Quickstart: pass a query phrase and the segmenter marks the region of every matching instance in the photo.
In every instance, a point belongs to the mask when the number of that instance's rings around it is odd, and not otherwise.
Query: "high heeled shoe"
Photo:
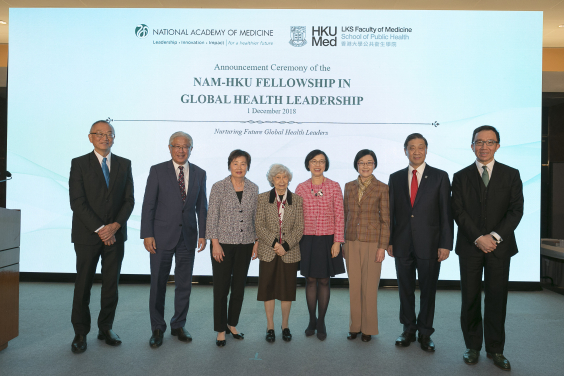
[[[225,339],[223,340],[218,340],[216,337],[216,345],[219,347],[224,347],[226,345],[226,341]]]
[[[244,339],[244,334],[242,333],[232,333],[229,326],[227,326],[226,333],[228,334],[232,334],[233,338],[235,339],[242,340]]]

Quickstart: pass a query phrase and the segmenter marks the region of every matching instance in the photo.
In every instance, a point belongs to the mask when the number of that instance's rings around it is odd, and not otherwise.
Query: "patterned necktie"
[[[184,202],[186,198],[185,180],[183,171],[184,167],[183,166],[179,166],[179,173],[178,182],[181,194],[182,201]]]
[[[107,159],[105,156],[102,161],[102,169],[106,184],[109,189],[109,180],[110,176],[109,169],[107,165]]]
[[[482,176],[482,179],[486,187],[487,188],[489,181],[489,175],[487,170],[487,166],[485,165],[481,167],[483,168]]]
[[[411,206],[413,207],[416,196],[418,190],[417,171],[418,170],[413,170],[413,174],[411,182]]]

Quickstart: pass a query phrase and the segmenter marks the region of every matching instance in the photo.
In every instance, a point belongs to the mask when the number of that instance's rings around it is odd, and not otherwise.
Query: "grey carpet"
[[[460,291],[438,291],[435,321],[436,332],[433,336],[438,351],[426,354],[416,343],[407,348],[398,348],[393,344],[401,329],[398,319],[399,302],[397,289],[379,289],[379,334],[368,343],[346,340],[349,319],[348,289],[333,288],[327,318],[328,337],[323,343],[315,337],[305,337],[303,331],[307,325],[308,317],[303,287],[299,287],[297,299],[292,308],[290,325],[294,338],[289,344],[282,341],[280,327],[281,317],[278,303],[275,317],[277,340],[271,345],[264,340],[266,324],[262,302],[256,302],[256,286],[248,286],[238,329],[245,334],[245,340],[238,341],[228,336],[226,348],[216,348],[212,309],[212,287],[194,285],[187,327],[195,339],[190,343],[180,342],[167,331],[163,347],[152,350],[147,343],[151,335],[148,311],[149,285],[120,285],[120,298],[114,328],[123,341],[122,345],[114,348],[96,339],[97,329],[95,323],[99,307],[100,284],[93,285],[91,306],[94,326],[88,337],[88,350],[82,355],[71,354],[70,345],[74,335],[70,320],[73,285],[61,283],[20,283],[20,334],[0,355],[0,375],[187,375],[373,375],[483,375],[508,374],[495,367],[482,350],[479,364],[466,366],[461,359],[465,348],[459,324]],[[536,292],[510,292],[506,328],[507,336],[505,354],[512,364],[511,375],[564,375],[564,297],[549,291]],[[174,287],[169,284],[165,313],[168,321],[172,315]]]

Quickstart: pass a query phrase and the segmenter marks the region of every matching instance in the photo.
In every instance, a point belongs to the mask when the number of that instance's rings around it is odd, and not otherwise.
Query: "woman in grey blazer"
[[[288,168],[280,164],[275,164],[270,167],[267,177],[270,184],[274,188],[270,191],[260,194],[258,199],[256,221],[256,231],[258,239],[259,277],[257,300],[264,301],[267,323],[266,341],[275,342],[275,335],[273,317],[274,313],[275,299],[281,300],[282,318],[282,337],[284,341],[290,341],[292,337],[288,325],[289,315],[292,301],[295,301],[297,273],[299,264],[301,258],[299,242],[303,234],[304,225],[302,203],[302,198],[288,190],[288,184],[292,178],[292,173]]]
[[[214,311],[214,329],[217,333],[216,346],[226,346],[225,334],[230,332],[235,339],[244,339],[244,334],[239,332],[236,328],[239,318],[244,296],[245,285],[251,257],[256,258],[257,248],[255,225],[255,220],[258,192],[258,186],[249,180],[245,176],[250,167],[252,157],[246,152],[238,149],[231,152],[228,159],[228,168],[231,174],[224,179],[215,183],[211,189],[206,227],[206,239],[211,239],[211,257],[213,273]],[[230,286],[231,290],[228,309],[227,301]]]

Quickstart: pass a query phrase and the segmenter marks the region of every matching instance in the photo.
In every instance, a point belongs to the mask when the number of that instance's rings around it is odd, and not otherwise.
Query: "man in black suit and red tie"
[[[409,160],[409,166],[392,174],[389,181],[391,233],[388,254],[395,259],[400,301],[400,321],[403,325],[403,331],[396,341],[396,346],[408,347],[415,339],[415,333],[419,331],[418,340],[423,350],[431,352],[435,351],[435,345],[431,338],[434,328],[435,297],[441,262],[448,258],[453,245],[453,223],[451,211],[450,182],[447,172],[431,167],[425,163],[428,144],[426,139],[419,132],[408,136],[404,144],[404,151]],[[418,276],[420,291],[420,310],[417,318],[415,312],[415,299],[416,269]]]
[[[477,363],[480,351],[484,342],[488,358],[492,358],[496,366],[504,370],[511,370],[510,363],[503,355],[505,339],[505,326],[510,260],[518,251],[514,232],[522,217],[524,204],[523,187],[518,170],[496,161],[493,156],[500,147],[500,136],[495,127],[485,125],[474,129],[471,146],[476,156],[476,162],[454,174],[452,189],[452,201],[453,215],[458,227],[457,241],[455,250],[459,257],[462,300],[461,315],[461,325],[467,350],[463,357],[464,362],[471,365]],[[482,274],[484,275],[484,319],[482,323],[481,304]]]
[[[105,121],[97,121],[91,126],[89,138],[94,147],[94,151],[72,160],[69,181],[70,206],[73,212],[72,229],[72,238],[77,258],[76,266],[77,270],[71,320],[76,334],[71,346],[72,353],[83,353],[87,348],[86,337],[92,327],[89,306],[91,289],[98,261],[101,257],[102,273],[101,308],[98,318],[98,338],[113,346],[121,344],[119,336],[112,329],[118,298],[118,283],[124,252],[124,243],[127,239],[126,223],[134,207],[133,180],[130,160],[123,158],[111,153],[111,148],[114,142],[115,134],[113,126]]]

